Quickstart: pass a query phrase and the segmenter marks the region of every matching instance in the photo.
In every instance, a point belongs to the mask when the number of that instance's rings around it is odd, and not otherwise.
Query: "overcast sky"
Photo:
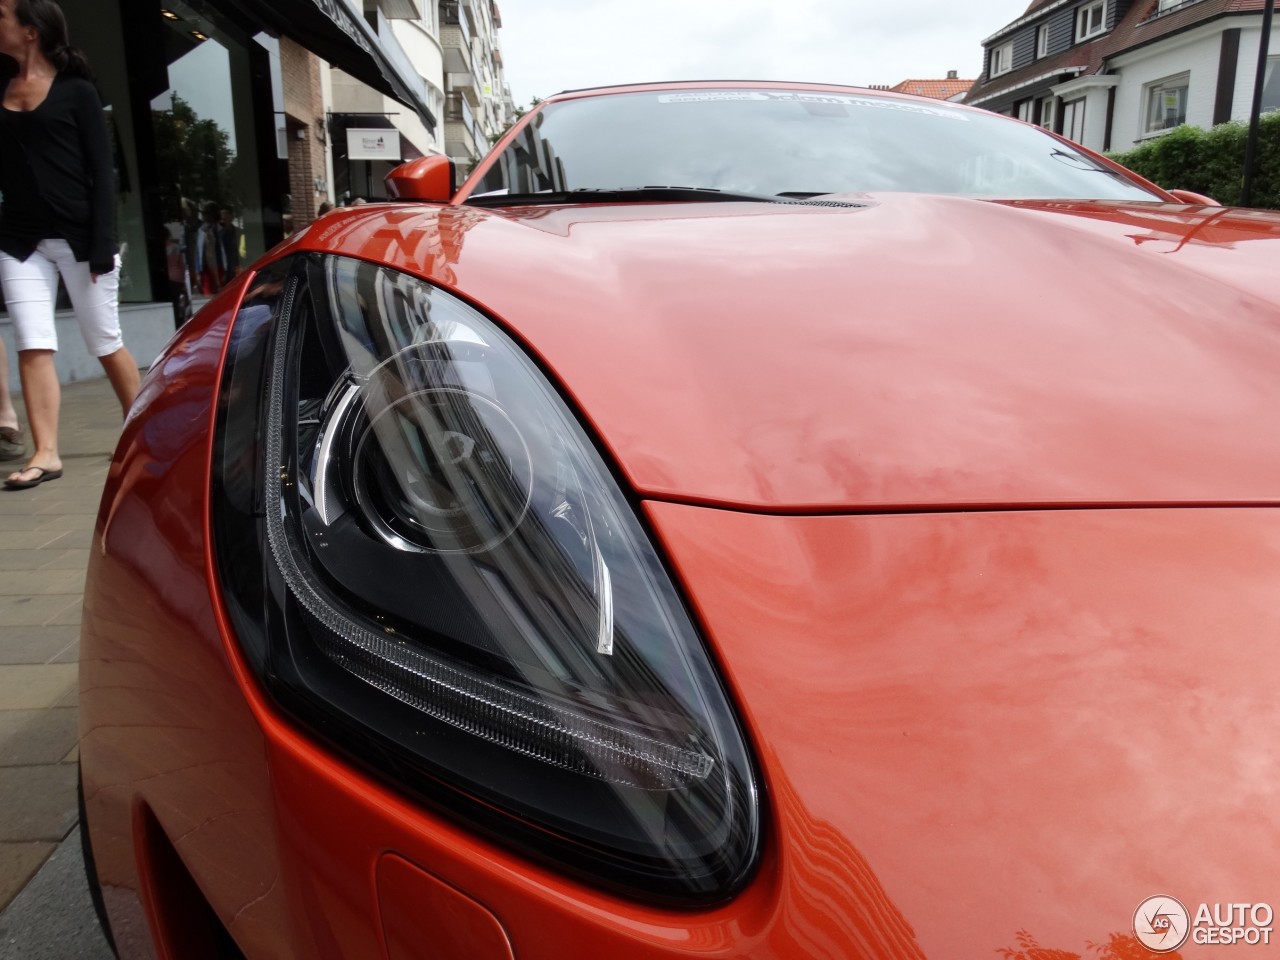
[[[503,26],[499,33],[507,78],[518,106],[565,89],[640,81],[686,79],[775,79],[853,84],[893,84],[908,78],[942,78],[952,68],[965,78],[976,78],[981,69],[982,40],[1026,11],[1029,0],[689,0],[498,0]]]

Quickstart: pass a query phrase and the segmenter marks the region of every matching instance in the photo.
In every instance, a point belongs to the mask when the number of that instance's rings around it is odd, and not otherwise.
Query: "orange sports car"
[[[562,93],[529,113],[459,187],[446,157],[414,160],[387,179],[396,200],[332,212],[269,253],[183,327],[150,371],[114,458],[96,526],[83,619],[80,755],[86,848],[96,900],[120,957],[171,960],[722,960],[1219,957],[1276,952],[1280,663],[1280,216],[1168,192],[1046,130],[958,105],[841,86],[733,82],[646,85]]]

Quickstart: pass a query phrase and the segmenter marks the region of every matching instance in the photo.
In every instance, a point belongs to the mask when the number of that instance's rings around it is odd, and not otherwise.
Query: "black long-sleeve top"
[[[57,74],[44,101],[32,111],[13,111],[0,106],[0,192],[5,197],[0,209],[0,250],[20,260],[27,259],[41,240],[60,236],[68,242],[77,260],[88,261],[92,273],[107,273],[113,269],[115,252],[114,177],[103,108],[96,89],[89,80],[64,73]],[[13,74],[0,68],[0,92]]]

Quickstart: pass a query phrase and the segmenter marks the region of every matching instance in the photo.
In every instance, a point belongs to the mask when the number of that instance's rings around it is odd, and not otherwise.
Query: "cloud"
[[[1026,0],[856,0],[839,3],[793,0],[786,4],[761,0],[649,0],[643,5],[616,0],[557,0],[554,6],[543,0],[499,0],[504,25],[499,34],[508,80],[518,104],[565,89],[654,80],[691,79],[783,79],[854,84],[892,84],[907,78],[942,77],[953,68],[963,77],[976,77],[981,69],[981,40],[1025,12]]]

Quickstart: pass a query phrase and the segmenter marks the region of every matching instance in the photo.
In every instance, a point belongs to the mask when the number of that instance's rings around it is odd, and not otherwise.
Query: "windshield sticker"
[[[758,102],[793,102],[805,104],[828,104],[903,112],[965,122],[970,119],[963,111],[944,108],[939,109],[894,99],[869,98],[837,94],[743,90],[706,90],[663,94],[658,96],[658,103],[671,104],[705,102],[751,101]]]

